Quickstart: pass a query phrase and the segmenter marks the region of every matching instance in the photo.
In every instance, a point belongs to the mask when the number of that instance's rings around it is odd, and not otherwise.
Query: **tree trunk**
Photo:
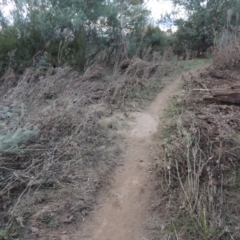
[[[120,7],[121,23],[120,21],[121,27],[121,47],[123,51],[125,57],[127,58],[126,40],[125,32],[124,30],[125,26],[124,15],[124,0],[120,0]]]

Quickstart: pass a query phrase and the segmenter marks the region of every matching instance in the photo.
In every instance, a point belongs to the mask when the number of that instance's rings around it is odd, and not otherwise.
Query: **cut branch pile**
[[[228,70],[224,71],[220,70],[215,70],[215,69],[211,67],[205,73],[201,73],[201,77],[203,81],[196,81],[196,79],[195,78],[195,83],[200,86],[204,88],[200,89],[194,89],[194,91],[197,91],[208,92],[208,94],[203,96],[203,100],[212,103],[224,104],[235,105],[239,105],[240,103],[240,77],[236,74]],[[222,83],[221,84],[225,87],[220,86],[218,82],[216,86],[212,86],[208,83],[206,84],[210,87],[209,88],[206,86],[204,79],[209,79],[209,76],[211,76],[211,81],[214,82],[217,80]],[[222,80],[218,80],[219,79],[224,79]]]

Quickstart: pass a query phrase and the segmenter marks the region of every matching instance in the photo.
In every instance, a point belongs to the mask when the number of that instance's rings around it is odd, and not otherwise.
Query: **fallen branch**
[[[211,94],[213,95],[208,95],[203,97],[203,100],[208,101],[219,103],[226,104],[240,105],[240,91],[234,91],[227,89],[228,90],[224,89],[225,90],[211,90]]]
[[[209,89],[193,89],[193,91],[212,91]]]

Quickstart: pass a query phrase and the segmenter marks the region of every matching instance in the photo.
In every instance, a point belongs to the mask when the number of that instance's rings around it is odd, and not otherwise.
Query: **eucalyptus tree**
[[[187,20],[180,19],[174,22],[178,26],[178,30],[176,34],[179,43],[191,49],[198,50],[204,50],[209,46],[213,45],[219,32],[224,28],[229,28],[233,29],[239,24],[239,20],[240,4],[238,0],[171,0],[176,5],[183,6],[189,16]]]
[[[48,56],[44,59],[55,65],[59,65],[67,62],[71,64],[83,67],[87,57],[92,54],[96,47],[101,46],[103,37],[101,32],[108,27],[108,24],[116,23],[116,15],[112,14],[117,12],[113,11],[112,1],[102,0],[93,0],[89,1],[81,0],[12,0],[11,2],[15,7],[11,13],[12,23],[8,27],[14,29],[13,37],[17,38],[17,44],[13,44],[12,49],[17,48],[16,54],[21,61],[29,60],[35,56]],[[9,38],[4,31],[0,33],[3,39]],[[4,18],[0,23],[4,24]],[[1,13],[0,18],[1,21]]]
[[[47,67],[49,64],[54,65],[71,64],[79,69],[83,69],[87,60],[105,49],[117,49],[125,55],[132,55],[138,52],[138,46],[142,43],[144,30],[148,22],[149,11],[145,9],[144,0],[39,0],[4,0],[12,3],[14,7],[10,14],[12,23],[8,23],[0,12],[0,23],[5,30],[0,32],[0,47],[6,45],[0,55],[0,61],[5,62],[2,66],[9,66],[6,57],[8,53],[14,50],[15,65],[22,70],[27,66],[33,64],[40,63]]]

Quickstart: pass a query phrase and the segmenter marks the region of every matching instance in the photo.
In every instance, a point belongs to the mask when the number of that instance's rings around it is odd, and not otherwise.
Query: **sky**
[[[166,14],[167,13],[171,13],[173,10],[178,12],[177,17],[187,18],[186,17],[187,15],[183,8],[179,7],[178,8],[174,7],[171,0],[145,0],[146,6],[152,13],[152,17],[155,22],[161,18],[161,16]],[[178,30],[177,29],[173,24],[174,23],[170,22],[166,25],[161,24],[159,25],[161,29],[166,31],[167,30],[170,28],[174,31]]]
[[[152,14],[153,23],[157,25],[163,30],[167,30],[172,27],[161,24],[160,25],[156,22],[161,18],[161,16],[172,11],[173,6],[171,2],[172,1],[166,0],[145,0],[146,4],[146,7],[152,12],[151,16]]]
[[[2,10],[4,15],[7,15],[8,16],[10,11],[13,9],[13,5],[10,3],[6,5],[5,4]]]
[[[162,14],[169,13],[173,10],[173,5],[171,1],[167,0],[146,0],[146,5],[148,9],[152,11],[152,16],[154,19],[158,19],[160,18]]]

